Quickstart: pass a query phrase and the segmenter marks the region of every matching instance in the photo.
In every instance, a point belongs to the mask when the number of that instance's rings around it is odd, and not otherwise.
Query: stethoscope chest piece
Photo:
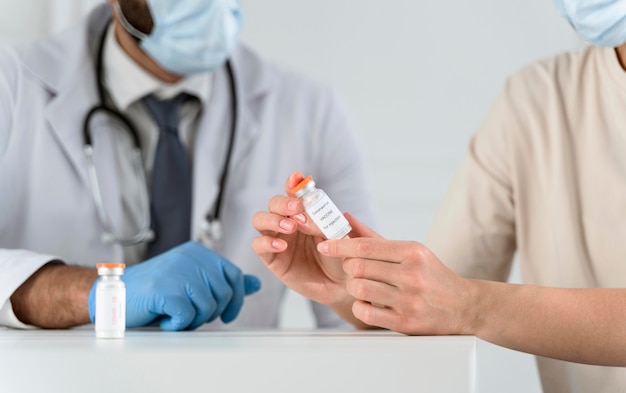
[[[202,222],[200,234],[200,241],[205,245],[210,248],[214,247],[216,242],[222,238],[222,229],[221,222],[216,219],[211,219],[207,218]]]

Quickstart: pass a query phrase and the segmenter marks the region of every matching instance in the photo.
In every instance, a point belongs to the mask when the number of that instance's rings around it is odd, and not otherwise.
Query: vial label
[[[125,287],[117,288],[97,288],[96,297],[96,307],[95,324],[96,336],[105,338],[109,337],[113,338],[118,337],[123,337],[125,329]]]
[[[325,193],[312,205],[306,208],[307,213],[323,233],[327,239],[334,239],[342,237],[350,231],[350,226],[347,220],[341,212]]]

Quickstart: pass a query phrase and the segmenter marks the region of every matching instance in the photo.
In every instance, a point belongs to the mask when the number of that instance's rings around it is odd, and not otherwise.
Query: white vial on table
[[[100,278],[96,286],[96,301],[95,330],[97,338],[123,338],[125,334],[126,314],[126,292],[125,285],[121,278],[124,272],[125,264],[119,263],[98,263],[97,268]]]
[[[328,240],[344,238],[352,229],[343,214],[322,189],[317,188],[311,176],[307,176],[289,191],[289,194],[293,195],[302,199],[306,212],[323,233]]]

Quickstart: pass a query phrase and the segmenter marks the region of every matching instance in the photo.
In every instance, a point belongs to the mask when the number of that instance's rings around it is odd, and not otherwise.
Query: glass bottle
[[[302,198],[305,210],[309,216],[322,232],[328,240],[339,239],[347,236],[352,229],[346,218],[323,190],[317,187],[311,176],[307,176],[289,191],[289,194]]]
[[[123,338],[125,334],[126,316],[126,292],[125,285],[121,278],[124,272],[125,264],[121,263],[98,263],[97,268],[100,278],[96,286],[96,303],[95,326],[96,337],[101,338]]]

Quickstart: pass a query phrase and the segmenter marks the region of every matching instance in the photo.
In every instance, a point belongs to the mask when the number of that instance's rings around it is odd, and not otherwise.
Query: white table
[[[493,350],[493,346],[471,336],[411,337],[385,331],[202,331],[170,333],[153,330],[130,330],[124,339],[112,340],[96,339],[91,329],[25,331],[0,329],[0,393],[60,392],[68,393],[169,392],[361,392],[406,392],[467,393],[491,391],[511,391],[505,387],[492,386],[488,370],[480,370],[482,354]]]

